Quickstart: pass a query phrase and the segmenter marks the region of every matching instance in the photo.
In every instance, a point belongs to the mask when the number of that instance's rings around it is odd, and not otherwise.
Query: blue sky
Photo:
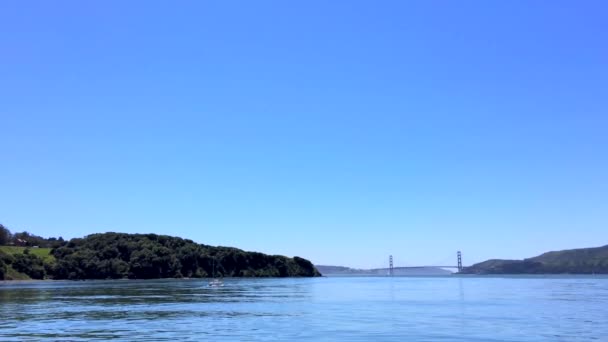
[[[601,1],[380,1],[186,1],[178,3],[142,1],[56,2],[2,1],[0,9],[0,221],[14,231],[27,230],[40,235],[71,238],[102,231],[145,232],[183,236],[199,242],[309,258],[315,263],[371,267],[384,266],[392,253],[398,266],[453,262],[456,250],[463,250],[465,264],[492,258],[522,258],[550,250],[608,244],[608,84],[607,5]]]

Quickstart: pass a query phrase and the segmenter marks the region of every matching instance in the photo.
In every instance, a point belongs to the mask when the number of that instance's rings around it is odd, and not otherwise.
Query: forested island
[[[210,246],[196,243],[191,240],[171,236],[152,234],[130,234],[113,232],[89,235],[83,238],[76,238],[66,241],[60,238],[47,239],[27,233],[12,234],[4,227],[0,225],[0,280],[29,279],[67,279],[74,280],[97,279],[145,279],[168,278],[237,277],[312,277],[321,275],[311,262],[299,257],[289,257],[244,251],[236,248]]]
[[[608,245],[601,247],[574,249],[548,252],[535,257],[522,260],[509,260],[493,259],[482,262],[463,269],[462,274],[608,274]]]

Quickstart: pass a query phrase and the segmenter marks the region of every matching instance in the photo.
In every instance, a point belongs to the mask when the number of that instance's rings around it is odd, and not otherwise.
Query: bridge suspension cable
[[[400,268],[423,268],[427,267],[448,268],[456,268],[460,273],[463,269],[462,256],[462,251],[456,251],[456,265],[453,264],[453,262],[438,262],[430,265],[416,266],[397,266]],[[389,262],[388,273],[391,277],[394,273],[394,268],[393,255],[389,255]],[[452,258],[449,259],[454,260]]]

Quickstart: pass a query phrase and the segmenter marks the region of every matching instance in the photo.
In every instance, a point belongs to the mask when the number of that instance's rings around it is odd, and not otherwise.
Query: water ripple
[[[366,341],[601,341],[608,333],[608,278],[553,277],[501,278],[468,277],[424,278],[375,278],[267,279],[227,279],[223,288],[209,288],[205,280],[43,282],[1,283],[0,288],[0,341],[79,341],[102,340],[131,341],[196,341],[207,339],[262,341],[267,340]]]

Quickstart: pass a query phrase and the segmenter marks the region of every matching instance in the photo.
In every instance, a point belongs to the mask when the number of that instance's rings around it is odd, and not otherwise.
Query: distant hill
[[[315,266],[319,272],[325,275],[336,274],[347,273],[351,271],[357,271],[355,270],[347,267],[341,266],[335,266],[319,265],[315,265]]]
[[[608,274],[608,245],[601,247],[574,249],[548,252],[535,257],[522,260],[511,260],[491,259],[465,268],[461,273],[466,274],[590,274],[594,273],[601,274]]]
[[[388,268],[366,269],[356,269],[342,266],[316,265],[314,266],[325,276],[387,276],[389,271]],[[395,267],[393,274],[396,276],[406,276],[429,275],[448,275],[453,273],[442,268],[429,267],[418,268],[400,267]]]

